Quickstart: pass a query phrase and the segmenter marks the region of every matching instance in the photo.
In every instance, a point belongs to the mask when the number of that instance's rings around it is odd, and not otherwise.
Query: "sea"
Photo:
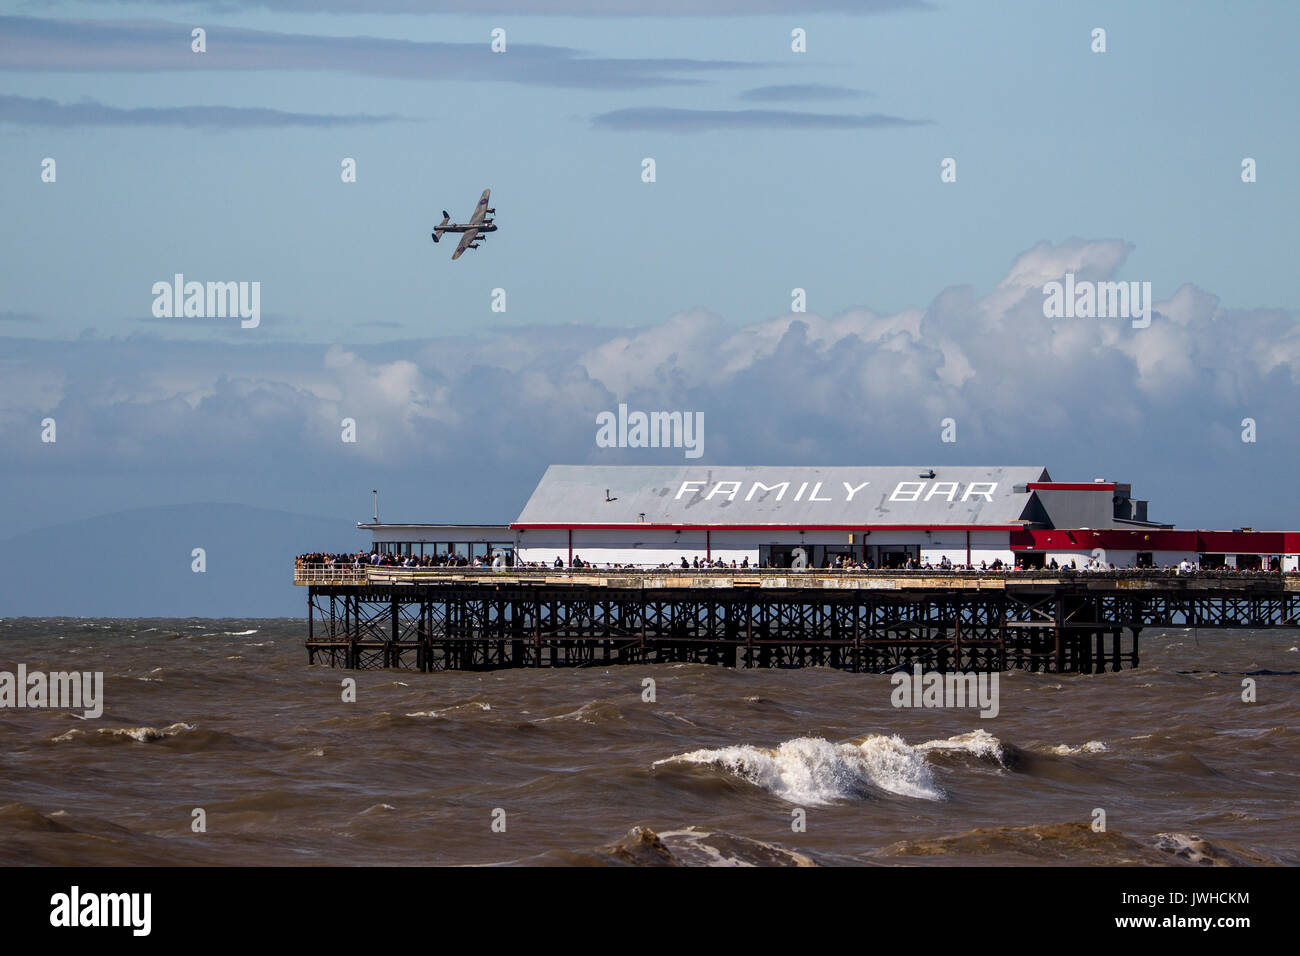
[[[303,619],[29,619],[0,619],[0,671],[103,673],[102,715],[66,709],[0,708],[0,865],[518,865],[877,866],[1046,865],[1259,866],[1300,864],[1300,636],[1294,631],[1144,631],[1139,669],[1085,676],[1010,671],[999,675],[997,716],[969,707],[899,708],[890,676],[828,670],[741,670],[694,664],[478,672],[348,671],[307,665]]]

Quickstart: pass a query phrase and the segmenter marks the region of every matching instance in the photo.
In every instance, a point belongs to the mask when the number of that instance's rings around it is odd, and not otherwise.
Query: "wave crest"
[[[697,750],[655,762],[654,766],[693,765],[711,766],[745,780],[795,805],[823,805],[870,796],[873,789],[918,799],[941,800],[946,796],[934,780],[924,754],[898,736],[873,735],[859,742],[833,743],[823,738],[803,737],[785,741],[774,749],[743,745]]]

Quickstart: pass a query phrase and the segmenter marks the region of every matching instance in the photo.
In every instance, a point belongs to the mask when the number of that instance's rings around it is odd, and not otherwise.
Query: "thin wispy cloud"
[[[843,100],[875,95],[864,91],[836,85],[807,83],[803,84],[769,85],[744,91],[740,94],[739,99],[754,102],[789,102]]]
[[[21,323],[27,324],[40,322],[40,317],[33,313],[12,311],[0,311],[0,322]]]
[[[703,110],[657,107],[636,107],[604,113],[593,117],[592,124],[595,128],[616,131],[657,131],[690,133],[710,131],[815,129],[822,130],[856,130],[897,128],[930,125],[932,121],[912,119],[882,114],[828,114],[781,110]]]
[[[56,20],[21,17],[0,17],[0,70],[34,72],[323,71],[401,79],[515,83],[606,90],[694,84],[704,82],[694,74],[754,68],[753,63],[675,58],[600,58],[565,47],[511,42],[505,54],[492,53],[487,35],[480,42],[456,43],[355,36],[329,36],[276,32],[217,26],[206,27],[206,53],[191,51],[191,25],[159,21]]]
[[[205,128],[214,129],[307,127],[327,128],[355,126],[400,121],[405,117],[392,115],[350,114],[306,114],[263,108],[208,106],[118,108],[90,100],[66,104],[51,99],[0,95],[0,122],[47,127],[128,126]]]

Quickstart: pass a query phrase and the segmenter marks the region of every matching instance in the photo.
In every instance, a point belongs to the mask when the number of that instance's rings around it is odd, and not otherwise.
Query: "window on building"
[[[1222,554],[1217,554],[1203,553],[1199,555],[1199,564],[1201,568],[1211,570],[1224,568],[1226,565],[1226,555]]]
[[[761,565],[777,568],[788,568],[792,566],[796,549],[803,547],[809,564],[811,564],[813,547],[794,544],[784,545],[776,544],[760,546],[759,560]]]
[[[905,567],[909,559],[914,559],[919,562],[920,550],[920,545],[871,545],[868,549],[875,560],[875,565],[880,568],[897,569]]]

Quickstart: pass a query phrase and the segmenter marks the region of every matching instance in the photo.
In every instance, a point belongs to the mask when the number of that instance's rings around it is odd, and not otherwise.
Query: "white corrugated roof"
[[[1022,487],[1028,483],[1050,479],[1042,466],[935,466],[932,479],[926,466],[810,467],[758,466],[592,466],[550,465],[517,520],[516,525],[669,524],[724,525],[1004,525],[1017,523],[1030,496]]]

